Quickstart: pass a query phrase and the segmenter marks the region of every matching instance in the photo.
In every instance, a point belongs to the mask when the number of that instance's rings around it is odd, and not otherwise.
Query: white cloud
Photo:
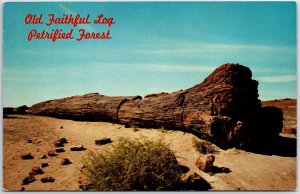
[[[148,48],[140,49],[138,52],[145,54],[148,54],[162,56],[192,56],[196,57],[202,55],[206,56],[211,55],[215,57],[219,54],[230,53],[239,53],[251,55],[251,54],[264,53],[270,53],[274,54],[275,53],[280,54],[284,53],[295,52],[295,48],[293,47],[284,46],[262,45],[238,44],[220,44],[200,42],[176,42],[168,41],[162,44],[160,49],[150,47]],[[170,46],[164,46],[168,44]]]
[[[272,76],[267,76],[258,78],[260,81],[270,83],[286,82],[296,81],[297,80],[297,76],[295,75],[287,74],[289,75]]]
[[[212,72],[216,67],[209,65],[179,65],[161,64],[144,64],[140,65],[134,65],[134,68],[138,70],[142,70],[160,72],[176,72],[189,73],[208,72]]]

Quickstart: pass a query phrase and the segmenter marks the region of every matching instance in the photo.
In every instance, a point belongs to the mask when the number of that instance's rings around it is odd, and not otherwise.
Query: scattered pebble
[[[31,172],[35,172],[37,174],[43,174],[44,173],[42,169],[39,167],[33,167],[31,171]]]
[[[53,141],[55,142],[53,143],[55,147],[63,147],[64,146],[63,143],[58,140],[57,141]]]
[[[52,177],[43,177],[43,179],[42,177],[40,181],[43,183],[52,182],[53,182],[56,180]]]
[[[69,149],[72,151],[79,151],[86,150],[86,147],[85,149],[83,145],[75,145],[77,146],[73,146]]]
[[[41,163],[41,167],[44,168],[50,165],[47,163]]]
[[[64,158],[61,162],[62,165],[66,165],[71,164],[71,162],[68,158]]]
[[[47,157],[44,153],[41,158],[42,159],[46,159]]]
[[[57,156],[57,153],[56,155],[55,151],[52,150],[48,152],[48,156],[53,157],[53,156]]]
[[[32,153],[23,153],[25,154],[21,154],[21,159],[26,160],[33,159],[34,157],[30,154]]]
[[[58,147],[60,148],[55,148],[55,151],[59,153],[62,152],[64,152],[65,151],[63,147]]]
[[[111,139],[112,138],[102,138],[104,139],[95,140],[95,144],[98,145],[104,145],[112,142]]]
[[[34,176],[30,175],[24,178],[22,183],[23,185],[27,185],[35,181],[36,180]]]
[[[62,143],[68,143],[67,139],[65,138],[61,138],[57,141],[60,141]]]

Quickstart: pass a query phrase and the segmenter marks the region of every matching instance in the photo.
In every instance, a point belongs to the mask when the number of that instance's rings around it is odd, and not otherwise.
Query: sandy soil
[[[216,159],[214,165],[217,167],[226,167],[230,169],[231,173],[219,173],[212,175],[202,172],[195,166],[195,162],[200,153],[198,153],[193,145],[193,139],[198,138],[191,134],[178,131],[171,131],[152,129],[139,129],[136,131],[130,128],[125,128],[121,125],[102,122],[82,122],[45,117],[28,115],[11,115],[10,118],[4,118],[3,135],[3,184],[4,190],[19,190],[23,187],[27,190],[79,190],[78,180],[82,179],[83,175],[80,170],[82,158],[86,155],[89,150],[96,150],[107,149],[118,141],[118,137],[124,137],[137,138],[145,136],[151,139],[156,139],[161,138],[167,143],[169,143],[171,148],[175,153],[180,163],[190,168],[188,175],[197,172],[206,180],[210,183],[213,190],[292,190],[296,189],[296,157],[289,156],[269,155],[256,154],[236,149],[222,150],[216,155]],[[49,157],[46,159],[40,159],[41,156],[54,148],[53,141],[64,137],[70,142],[65,145],[65,152],[61,153],[54,157]],[[45,173],[41,175],[36,175],[37,180],[29,185],[22,185],[22,181],[28,174],[33,167],[38,166],[43,162],[48,162],[49,166],[43,169]],[[101,146],[95,145],[94,140],[106,137],[112,138],[113,143]],[[80,144],[88,149],[84,151],[74,152],[70,151],[70,146]],[[35,158],[31,160],[21,160],[20,154],[30,152]],[[52,183],[43,183],[39,180],[45,176],[52,176],[56,180]],[[64,166],[59,163],[64,158],[69,158],[72,163]],[[32,143],[27,143],[28,138],[32,140]]]

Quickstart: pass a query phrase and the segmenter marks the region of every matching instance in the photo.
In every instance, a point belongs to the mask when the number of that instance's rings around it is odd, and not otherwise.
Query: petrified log
[[[74,96],[56,100],[52,100],[36,104],[29,108],[28,113],[38,115],[50,116],[58,118],[78,120],[97,121],[105,121],[118,122],[118,111],[120,106],[125,102],[129,100],[140,99],[140,96],[130,96],[110,97],[98,94],[99,93],[93,93],[80,96]]]
[[[143,100],[140,96],[118,97],[112,97],[101,95],[97,93],[71,97],[39,103],[32,106],[28,110],[29,114],[43,115],[67,119],[81,120],[108,121],[124,124],[126,126],[187,130],[213,142],[222,147],[239,146],[246,144],[258,134],[251,131],[257,126],[248,124],[256,120],[255,116],[260,114],[261,104],[258,98],[258,82],[252,79],[252,74],[249,68],[238,64],[224,64],[218,68],[201,83],[191,88],[170,93],[149,94]]]

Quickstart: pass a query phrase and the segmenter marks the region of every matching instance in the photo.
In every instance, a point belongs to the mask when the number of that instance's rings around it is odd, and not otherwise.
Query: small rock
[[[71,162],[68,158],[64,158],[61,162],[62,165],[66,165],[71,164]]]
[[[24,178],[22,183],[23,185],[27,185],[35,181],[36,180],[34,176],[30,175]]]
[[[47,163],[41,163],[41,167],[44,168],[50,165]]]
[[[64,144],[64,143],[68,143],[67,139],[65,138],[61,138],[57,141],[59,141]]]
[[[54,141],[54,143],[53,143],[55,147],[63,147],[64,146],[63,143],[58,140],[59,141]]]
[[[31,171],[31,172],[35,172],[37,174],[43,174],[44,173],[42,169],[39,167],[33,167]]]
[[[23,187],[19,190],[22,191],[26,190],[25,189],[25,187]]]
[[[44,183],[50,182],[54,182],[56,180],[52,177],[43,177],[42,179],[41,177],[41,182]]]
[[[102,138],[104,139],[96,140],[95,139],[95,144],[98,145],[102,145],[107,144],[112,142],[111,139],[112,138]]]
[[[32,143],[32,141],[33,140],[29,139],[28,138],[27,143]]]
[[[201,155],[197,158],[196,163],[195,163],[197,167],[201,170],[205,172],[209,172],[211,169],[213,165],[214,159],[215,161],[215,156],[211,154],[207,154],[203,156]]]
[[[47,157],[44,153],[41,158],[42,159],[46,159]]]
[[[55,151],[59,153],[62,152],[64,152],[65,151],[63,147],[58,147],[60,148],[55,148]]]
[[[29,174],[29,176],[34,176],[38,174],[34,171],[30,171]]]
[[[69,149],[72,151],[79,151],[86,150],[86,147],[85,149],[83,145],[75,145],[77,146],[73,146]]]
[[[25,154],[21,154],[21,159],[26,160],[35,158],[30,154],[32,153],[23,153]]]
[[[56,151],[51,150],[53,151],[49,151],[48,154],[48,156],[53,157],[53,156],[57,156],[58,155],[54,152]]]
[[[61,126],[60,129],[63,129],[63,126]]]

